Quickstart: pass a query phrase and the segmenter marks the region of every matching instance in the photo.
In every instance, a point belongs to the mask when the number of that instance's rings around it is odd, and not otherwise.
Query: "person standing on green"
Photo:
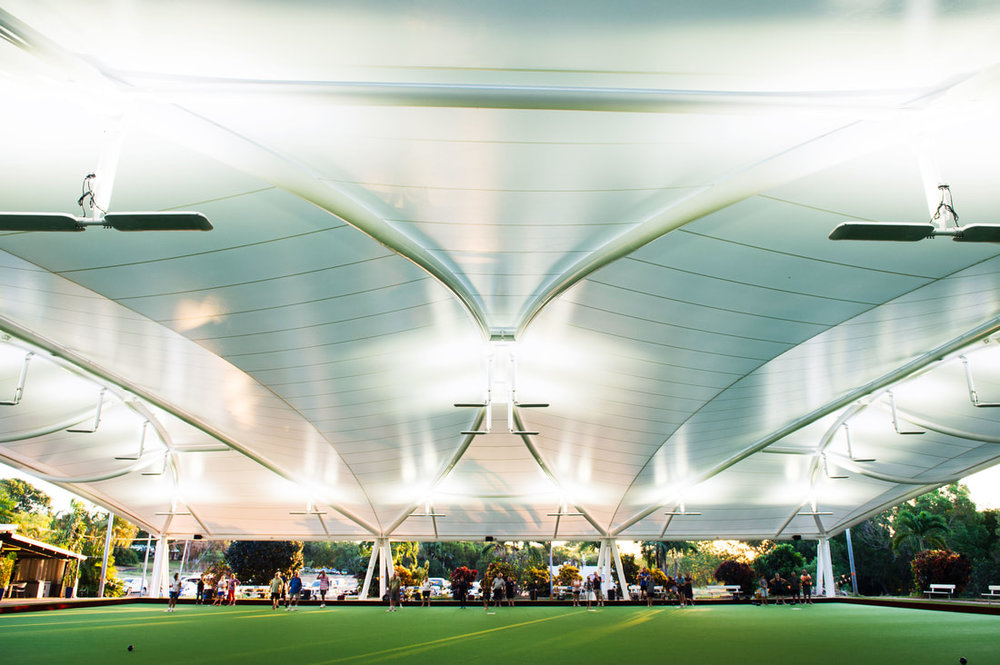
[[[393,575],[389,581],[389,602],[390,606],[387,612],[393,612],[398,610],[400,599],[400,580],[397,575]]]
[[[286,611],[297,611],[303,587],[302,582],[297,571],[293,571],[292,577],[290,579],[288,585],[289,600],[286,606]]]
[[[283,592],[284,582],[279,572],[276,572],[274,577],[270,583],[270,595],[272,602],[272,609],[276,610]]]

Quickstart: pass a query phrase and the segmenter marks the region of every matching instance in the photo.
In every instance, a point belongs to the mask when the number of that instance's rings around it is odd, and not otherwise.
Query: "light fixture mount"
[[[1000,242],[1000,224],[970,224],[963,226],[958,225],[958,215],[954,208],[950,186],[946,184],[938,185],[941,200],[931,219],[926,223],[876,222],[854,221],[843,222],[833,229],[828,237],[832,240],[847,240],[913,242],[940,236],[949,236],[956,242]]]
[[[91,173],[84,177],[83,192],[76,202],[84,214],[78,216],[65,213],[0,212],[0,231],[41,232],[81,232],[92,226],[129,232],[140,231],[210,231],[214,227],[203,214],[191,211],[145,212],[106,212],[97,203],[91,182],[96,176]]]

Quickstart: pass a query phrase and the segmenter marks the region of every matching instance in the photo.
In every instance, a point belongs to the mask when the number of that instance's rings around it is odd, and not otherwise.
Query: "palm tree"
[[[909,545],[916,553],[930,548],[943,549],[947,547],[945,538],[950,532],[946,521],[941,515],[933,514],[923,510],[916,514],[907,510],[903,510],[898,513],[893,523],[894,534],[891,542],[892,550],[897,553],[904,544]]]

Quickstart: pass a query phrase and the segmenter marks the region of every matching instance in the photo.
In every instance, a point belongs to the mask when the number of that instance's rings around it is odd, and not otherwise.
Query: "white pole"
[[[165,559],[168,558],[166,545],[167,541],[165,535],[161,533],[158,535],[154,557],[153,569],[149,591],[149,596],[153,598],[162,598],[163,584],[165,574],[164,568],[168,567],[168,562],[165,566]]]
[[[151,534],[147,533],[147,540],[145,550],[142,579],[140,587],[140,596],[147,596],[149,593],[149,588],[147,582],[147,572],[149,557],[149,551],[151,544]]]
[[[384,597],[388,591],[388,585],[389,579],[394,573],[394,569],[390,546],[388,538],[382,539],[382,554],[380,558],[382,559],[382,568],[384,571],[380,581],[380,598]]]
[[[104,591],[107,579],[107,571],[113,534],[114,514],[109,512],[103,555],[101,574],[97,595],[98,598],[104,598]]]
[[[186,564],[189,551],[190,540],[185,540],[185,543],[183,551],[182,558],[180,566],[180,573],[181,577],[184,577]]]
[[[824,575],[826,582],[826,597],[831,598],[835,597],[836,593],[836,586],[833,575],[832,564],[832,559],[829,538],[824,538],[823,543],[824,555],[823,560],[825,571]]]
[[[813,592],[815,596],[822,596],[825,592],[825,586],[824,581],[825,567],[823,564],[823,558],[824,554],[823,547],[823,538],[819,538],[817,542],[816,571],[814,588]]]
[[[620,553],[615,540],[610,540],[611,550],[618,576],[618,580],[622,595],[620,600],[630,600],[631,598],[629,592],[628,585],[621,560]]]
[[[368,567],[361,591],[358,596],[358,600],[362,600],[367,599],[376,563],[378,561],[381,539],[376,539],[373,544]]]

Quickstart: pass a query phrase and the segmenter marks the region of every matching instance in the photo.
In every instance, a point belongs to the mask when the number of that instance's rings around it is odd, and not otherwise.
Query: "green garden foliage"
[[[635,584],[638,578],[638,574],[640,570],[640,566],[636,561],[635,555],[631,554],[622,554],[620,557],[625,578],[628,584]]]
[[[770,548],[754,560],[753,568],[756,575],[763,575],[770,579],[778,572],[786,579],[797,574],[801,574],[806,562],[804,558],[791,544],[781,543]]]
[[[541,594],[548,595],[550,576],[546,568],[534,566],[530,566],[521,573],[520,582],[523,588],[530,590],[534,590],[536,594]]]
[[[562,586],[570,586],[574,579],[582,579],[578,567],[569,564],[565,564],[560,567],[555,580],[555,584]]]
[[[917,591],[928,589],[930,584],[956,584],[956,593],[961,593],[968,584],[972,569],[969,559],[965,555],[946,550],[925,550],[916,554],[911,563],[914,579]]]
[[[246,584],[262,585],[267,584],[277,571],[287,575],[303,566],[303,543],[296,541],[233,541],[225,552],[225,562],[240,581]]]
[[[26,513],[43,514],[47,515],[51,513],[51,498],[45,493],[24,480],[13,478],[0,479],[0,493],[4,494],[14,502],[13,510],[17,512]]]
[[[492,585],[493,580],[498,576],[516,576],[516,571],[511,563],[504,561],[494,561],[489,564],[485,571],[482,584],[487,585]]]
[[[753,589],[755,579],[754,572],[751,566],[747,563],[729,559],[722,562],[716,569],[714,575],[715,579],[723,584],[732,585],[736,584],[740,585],[742,593],[747,595],[751,593]]]
[[[9,584],[14,566],[14,561],[13,554],[0,558],[0,590],[3,590]]]
[[[894,533],[892,540],[892,549],[897,552],[906,545],[911,551],[920,552],[930,548],[946,548],[946,541],[945,537],[949,530],[947,522],[941,514],[933,514],[923,509],[915,513],[903,508],[898,513],[893,523]]]

